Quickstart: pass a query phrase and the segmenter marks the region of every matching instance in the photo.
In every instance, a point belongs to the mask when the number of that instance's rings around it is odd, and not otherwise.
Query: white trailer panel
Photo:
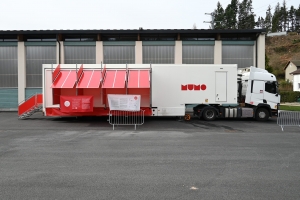
[[[203,65],[199,64],[191,65],[180,65],[154,64],[152,67],[151,93],[152,107],[157,107],[158,115],[161,116],[181,116],[185,114],[185,104],[237,104],[237,64],[227,65],[211,65],[207,64]]]

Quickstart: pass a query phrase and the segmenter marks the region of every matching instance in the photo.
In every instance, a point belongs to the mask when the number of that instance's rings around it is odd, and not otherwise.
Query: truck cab
[[[274,75],[263,69],[252,67],[248,69],[243,71],[242,74],[241,80],[242,85],[242,89],[241,96],[244,97],[245,103],[248,107],[253,107],[256,114],[255,118],[260,120],[273,115],[277,115],[277,111],[279,106],[280,101],[280,97],[278,89],[278,84],[275,75]],[[264,113],[267,109],[268,113]]]

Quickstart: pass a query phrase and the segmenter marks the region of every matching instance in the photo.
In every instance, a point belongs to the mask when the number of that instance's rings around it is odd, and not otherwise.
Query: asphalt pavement
[[[133,126],[118,126],[114,132],[106,117],[56,118],[43,117],[40,112],[25,120],[19,120],[16,112],[0,112],[0,199],[104,199],[173,199],[273,199],[300,199],[300,127],[286,127],[283,133],[276,123],[276,117],[266,122],[260,122],[250,119],[204,121],[194,118],[189,122],[178,118],[146,118],[144,125],[140,126],[135,131]]]

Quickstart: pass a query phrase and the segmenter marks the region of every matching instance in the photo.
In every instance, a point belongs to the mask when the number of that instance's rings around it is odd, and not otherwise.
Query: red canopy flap
[[[55,80],[52,85],[52,88],[73,88],[75,84],[77,78],[76,75],[76,71],[74,70],[62,70],[60,72]]]
[[[98,88],[100,87],[100,83],[102,79],[102,75],[101,70],[84,70],[82,74],[77,86],[77,88]]]
[[[150,75],[149,70],[131,70],[129,71],[128,82],[128,88],[150,88]]]
[[[104,88],[124,88],[125,86],[126,75],[126,71],[124,70],[106,70],[106,73],[103,86],[101,87]]]

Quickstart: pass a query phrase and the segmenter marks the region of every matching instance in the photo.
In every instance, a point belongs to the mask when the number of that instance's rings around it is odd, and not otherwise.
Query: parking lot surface
[[[144,125],[138,126],[136,131],[133,126],[118,126],[114,131],[105,117],[55,118],[44,117],[40,112],[25,120],[19,120],[16,112],[0,112],[0,199],[154,199],[300,199],[300,127],[286,127],[283,133],[276,123],[276,117],[266,122],[258,122],[251,119],[204,121],[194,118],[190,121],[185,121],[178,118],[146,118]]]

